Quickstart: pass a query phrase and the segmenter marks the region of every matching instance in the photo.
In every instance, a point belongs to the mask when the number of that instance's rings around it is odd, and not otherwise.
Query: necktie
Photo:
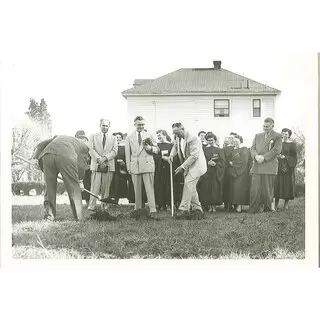
[[[181,160],[184,161],[184,158],[182,150],[182,144],[181,146],[182,142],[180,137],[179,142],[179,149],[181,157]]]
[[[104,149],[106,141],[106,135],[104,132],[103,136],[103,140],[102,143],[103,149]]]
[[[142,133],[138,132],[138,141],[140,147],[142,141],[141,134]]]

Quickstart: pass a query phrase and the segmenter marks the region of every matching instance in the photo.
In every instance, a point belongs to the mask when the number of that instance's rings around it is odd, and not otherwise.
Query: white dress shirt
[[[180,145],[182,154],[184,159],[185,159],[185,143],[186,143],[184,139],[182,137],[180,140]]]

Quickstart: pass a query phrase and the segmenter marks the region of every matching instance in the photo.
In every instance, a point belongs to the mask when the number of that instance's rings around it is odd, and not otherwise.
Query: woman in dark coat
[[[204,153],[207,163],[207,171],[200,179],[198,185],[198,189],[199,199],[203,207],[207,207],[211,213],[216,211],[216,205],[221,205],[223,201],[222,195],[223,181],[224,176],[225,162],[224,151],[216,145],[217,137],[212,132],[208,132],[205,137],[209,145],[203,149]]]
[[[223,201],[225,209],[229,211],[232,208],[229,208],[230,200],[230,190],[231,178],[229,174],[228,176],[228,170],[230,166],[230,162],[232,157],[232,153],[234,148],[233,141],[234,136],[232,135],[226,137],[224,141],[223,148],[225,163],[225,171],[223,181]]]
[[[110,188],[110,196],[115,198],[118,204],[119,198],[128,198],[128,175],[126,167],[125,158],[125,147],[123,141],[123,134],[120,132],[112,134],[116,137],[118,145],[118,152],[115,158],[115,172]]]
[[[236,136],[233,140],[234,148],[232,152],[231,161],[229,161],[228,175],[230,178],[229,201],[229,207],[235,206],[237,212],[242,212],[242,205],[249,205],[250,185],[250,171],[251,163],[250,150],[246,147],[241,146],[243,140],[241,136]]]
[[[171,203],[170,171],[170,166],[168,160],[171,150],[173,146],[170,138],[165,130],[157,130],[157,134],[159,153],[154,156],[155,166],[155,198],[157,210],[166,210],[168,205],[169,207]]]
[[[292,133],[290,129],[285,128],[281,130],[283,139],[282,144],[282,149],[281,153],[278,157],[278,173],[276,177],[275,184],[275,189],[274,193],[276,209],[279,209],[279,199],[284,199],[284,210],[287,210],[289,201],[294,199],[295,187],[295,169],[297,162],[297,152],[295,143],[290,140]]]

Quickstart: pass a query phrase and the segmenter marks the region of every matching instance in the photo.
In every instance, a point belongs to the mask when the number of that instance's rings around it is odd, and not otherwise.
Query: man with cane
[[[175,138],[174,144],[169,157],[169,162],[172,164],[174,156],[178,154],[181,165],[175,170],[175,174],[184,174],[184,184],[182,198],[178,211],[175,215],[175,219],[191,219],[190,206],[193,212],[198,211],[203,215],[203,211],[199,199],[196,187],[200,177],[207,171],[207,166],[201,142],[197,137],[192,135],[187,131],[185,131],[184,126],[180,123],[174,123],[172,127]]]

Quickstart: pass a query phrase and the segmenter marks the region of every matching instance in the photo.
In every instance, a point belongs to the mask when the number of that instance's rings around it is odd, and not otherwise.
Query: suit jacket
[[[276,175],[278,171],[278,164],[277,155],[281,154],[282,142],[282,138],[281,134],[276,132],[272,130],[269,134],[268,138],[265,141],[265,133],[260,133],[255,135],[252,146],[250,149],[251,155],[253,159],[253,165],[250,173],[259,174],[267,174]],[[265,159],[263,163],[259,164],[255,159],[255,155],[263,155]]]
[[[114,158],[116,157],[118,150],[118,145],[115,137],[109,133],[106,134],[106,141],[104,149],[102,143],[103,138],[101,132],[98,133],[91,135],[89,141],[89,147],[90,151],[89,151],[91,158],[91,163],[90,168],[92,171],[96,171],[98,167],[98,159],[103,157],[107,157],[108,164],[107,164],[109,168],[108,171],[113,172],[115,171],[115,162]]]
[[[86,166],[89,154],[88,153],[89,149],[87,145],[82,141],[74,137],[69,136],[61,135],[52,140],[43,150],[39,155],[39,160],[46,154],[52,154],[59,155],[63,156],[68,159],[72,162],[77,165],[78,171],[79,179],[83,181]]]
[[[146,151],[143,144],[139,145],[137,135],[135,130],[131,135],[129,135],[125,141],[125,149],[126,163],[127,167],[131,172],[132,174],[151,173],[155,173],[155,165],[154,161],[153,154],[157,154],[159,151],[157,144],[153,136],[148,133],[144,132],[142,138],[143,140],[149,138],[153,144],[151,154]]]
[[[170,155],[173,156],[178,155],[180,159],[181,165],[185,170],[184,175],[190,174],[193,178],[197,178],[206,173],[207,169],[207,163],[205,158],[201,141],[195,136],[190,135],[190,133],[186,131],[184,141],[185,139],[185,159],[183,163],[181,157],[179,150],[179,142],[180,144],[179,138],[176,138]]]
[[[50,142],[53,142],[51,141],[57,137],[57,136],[52,137],[54,138],[47,139],[40,142],[36,147],[33,154],[32,158],[36,159],[38,160],[41,153]]]

